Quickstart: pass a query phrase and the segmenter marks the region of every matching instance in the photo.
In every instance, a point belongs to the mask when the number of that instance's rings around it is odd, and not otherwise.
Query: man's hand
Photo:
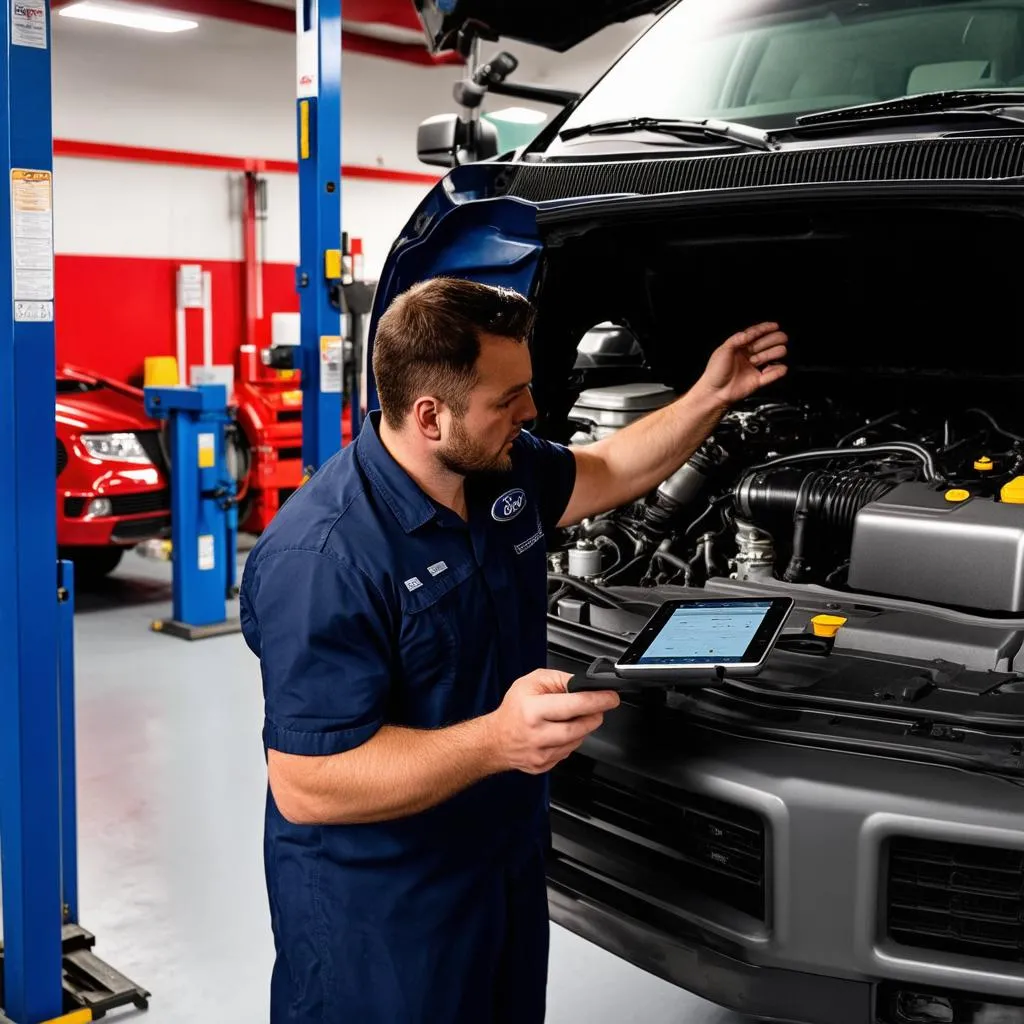
[[[749,396],[759,389],[784,377],[788,368],[779,362],[786,357],[788,336],[779,330],[777,323],[762,323],[732,336],[712,353],[706,369],[696,386],[708,395],[716,404],[725,407]]]
[[[540,774],[548,771],[578,748],[586,737],[603,723],[603,713],[614,708],[620,703],[617,693],[610,691],[594,691],[571,694],[566,691],[571,675],[543,668],[533,672],[512,684],[499,708],[488,717],[494,748],[501,770],[515,769],[530,774]]]

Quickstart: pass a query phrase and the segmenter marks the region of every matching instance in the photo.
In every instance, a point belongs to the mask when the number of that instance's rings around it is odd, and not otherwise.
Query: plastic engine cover
[[[855,590],[983,611],[1018,612],[1024,610],[1024,505],[1004,503],[976,496],[957,502],[946,500],[946,491],[925,483],[904,483],[878,500],[864,507],[856,516],[848,581]]]

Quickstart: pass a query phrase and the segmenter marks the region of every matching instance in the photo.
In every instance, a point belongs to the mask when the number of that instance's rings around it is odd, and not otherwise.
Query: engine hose
[[[597,538],[602,538],[610,542],[618,552],[619,560],[624,546],[632,550],[636,554],[638,545],[625,529],[613,521],[606,519],[600,519],[595,521],[585,521],[579,525],[579,535],[590,540]],[[628,542],[623,546],[623,541]]]
[[[836,532],[848,533],[852,531],[857,513],[866,505],[879,499],[893,488],[893,483],[865,473],[843,474],[826,471],[807,472],[796,468],[779,466],[775,469],[748,474],[740,482],[735,491],[736,508],[742,517],[756,524],[779,528],[793,523],[796,512],[801,509],[816,523]]]
[[[614,596],[602,589],[577,578],[555,573],[547,573],[548,583],[553,583],[570,590],[575,590],[589,597],[593,600],[613,609],[649,616],[652,609],[658,607],[659,602],[648,602],[640,600],[624,600]]]
[[[926,480],[930,482],[940,479],[933,456],[926,448],[913,442],[887,442],[889,443],[852,448],[819,449],[783,456],[748,469],[747,477],[755,473],[776,467],[812,461],[818,461],[836,458],[862,458],[873,455],[896,454],[898,453],[912,455],[923,463]]]

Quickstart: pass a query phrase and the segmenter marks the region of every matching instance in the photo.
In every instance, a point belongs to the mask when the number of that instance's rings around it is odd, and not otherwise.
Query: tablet
[[[615,671],[625,677],[643,678],[694,673],[706,674],[720,666],[731,673],[754,674],[763,667],[794,605],[791,597],[756,599],[673,600],[665,602],[644,626],[628,649],[615,664]]]

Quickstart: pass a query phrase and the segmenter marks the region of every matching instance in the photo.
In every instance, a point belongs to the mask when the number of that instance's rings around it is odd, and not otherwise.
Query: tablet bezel
[[[720,669],[730,673],[754,674],[764,666],[796,602],[790,597],[710,598],[674,599],[664,602],[638,633],[628,648],[615,663],[615,672],[623,677],[634,676],[648,678],[653,675],[714,674]],[[738,606],[771,602],[763,620],[740,661],[723,660],[694,663],[683,662],[652,665],[636,664],[677,609],[712,604]]]

